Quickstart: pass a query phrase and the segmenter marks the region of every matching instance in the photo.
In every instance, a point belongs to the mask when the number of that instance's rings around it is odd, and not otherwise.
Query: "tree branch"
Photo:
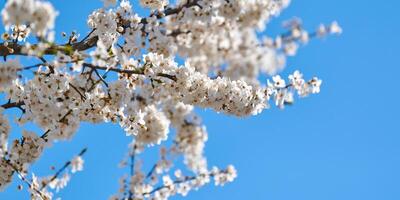
[[[71,55],[75,51],[84,51],[91,48],[95,47],[99,38],[96,36],[90,37],[95,30],[94,28],[84,39],[79,42],[71,44],[59,45],[52,45],[42,53],[45,55],[54,55],[58,52],[62,52],[67,55]],[[0,56],[5,57],[9,55],[28,55],[22,51],[23,45],[16,43],[10,43],[6,46],[4,43],[0,43]],[[193,0],[181,6],[174,8],[168,8],[161,13],[157,15],[157,18],[160,19],[166,16],[177,14],[183,10],[184,8],[188,8],[194,6],[201,6],[198,4],[199,0]],[[129,27],[130,22],[126,21],[121,23],[123,27]],[[144,25],[148,23],[147,18],[142,18],[140,23],[144,24]],[[38,45],[32,45],[32,48],[36,48]]]
[[[41,188],[40,190],[35,187],[34,186],[15,166],[11,163],[11,161],[4,158],[2,159],[17,173],[19,178],[28,185],[29,189],[30,188],[37,193],[42,200],[44,200],[46,196],[41,192]]]
[[[58,178],[58,177],[65,169],[71,165],[72,161],[73,160],[70,160],[68,161],[53,175],[48,182],[43,183],[42,187],[39,189],[41,190],[46,187],[46,186],[57,178]],[[87,149],[88,148],[85,148],[80,151],[80,153],[76,156],[82,156],[86,153]]]
[[[111,71],[119,73],[122,73],[130,75],[135,74],[140,75],[144,75],[144,73],[142,69],[140,68],[131,70],[127,69],[114,68],[110,67],[105,67],[93,65],[89,63],[83,63],[82,65],[89,68],[94,69],[102,70]],[[171,75],[163,73],[158,73],[155,75],[162,77],[170,79],[174,81],[177,81],[177,79],[175,75]]]
[[[24,104],[24,102],[9,102],[0,106],[1,107],[5,109],[16,108],[18,108],[24,111],[25,111],[22,107]]]

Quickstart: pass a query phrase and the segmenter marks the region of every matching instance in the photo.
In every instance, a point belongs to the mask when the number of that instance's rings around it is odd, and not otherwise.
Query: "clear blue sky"
[[[302,18],[307,28],[315,28],[320,22],[327,23],[337,19],[344,28],[344,34],[340,37],[330,37],[325,40],[312,42],[300,50],[297,56],[290,58],[285,72],[301,69],[305,75],[317,75],[324,80],[321,94],[297,101],[295,105],[284,110],[274,109],[264,112],[259,116],[243,119],[228,117],[209,111],[201,111],[210,136],[205,149],[210,165],[225,166],[231,163],[235,165],[239,174],[236,181],[221,188],[211,185],[189,194],[188,199],[195,200],[207,199],[296,200],[400,200],[400,123],[399,90],[397,86],[400,72],[398,51],[400,26],[399,1],[360,1],[337,0],[333,1],[309,0],[293,0],[292,5],[270,24],[267,32],[274,34],[281,32],[280,22],[295,16]],[[86,145],[89,149],[85,157],[85,170],[73,176],[68,186],[57,195],[66,200],[79,199],[105,199],[118,190],[118,179],[125,171],[116,167],[118,163],[124,155],[129,140],[118,126],[104,125],[91,126],[86,124],[82,126],[72,142],[59,143],[47,150],[42,158],[32,167],[41,175],[48,173],[50,164],[60,166]],[[102,6],[98,0],[53,1],[54,5],[60,12],[57,22],[57,31],[69,31],[75,29],[84,33],[87,29],[85,19],[92,9]],[[0,200],[26,199],[28,193],[17,191],[15,182],[6,191],[0,194]],[[14,129],[13,136],[19,136],[18,130]]]

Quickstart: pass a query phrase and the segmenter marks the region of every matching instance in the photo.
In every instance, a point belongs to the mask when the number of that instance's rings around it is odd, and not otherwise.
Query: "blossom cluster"
[[[38,200],[49,200],[54,198],[56,192],[57,193],[62,189],[67,186],[71,178],[70,173],[75,173],[83,170],[83,164],[84,162],[81,156],[86,150],[84,149],[80,154],[76,156],[65,164],[64,167],[57,171],[55,175],[49,176],[39,177],[32,173],[32,180],[29,184],[29,190],[31,194],[31,199]],[[69,165],[71,167],[66,172],[62,170],[66,170]],[[46,188],[48,185],[49,189]]]
[[[127,155],[121,165],[130,167],[130,173],[120,179],[121,189],[110,199],[143,199],[164,200],[177,194],[185,196],[189,191],[200,188],[213,180],[216,185],[223,185],[234,180],[237,175],[236,169],[230,165],[225,169],[210,167],[205,154],[208,132],[195,108],[210,109],[216,112],[239,117],[255,116],[273,105],[282,108],[293,103],[296,98],[319,93],[322,82],[317,76],[305,81],[301,72],[297,70],[286,79],[277,74],[284,68],[286,57],[295,55],[300,44],[305,44],[313,37],[324,37],[330,34],[340,34],[342,30],[336,21],[329,25],[322,25],[314,32],[309,32],[304,29],[300,20],[296,19],[283,23],[288,31],[276,37],[260,36],[267,23],[288,6],[290,0],[181,0],[174,3],[167,0],[140,0],[140,5],[150,10],[150,14],[145,18],[134,11],[130,1],[103,0],[104,8],[95,9],[87,18],[87,25],[91,30],[83,38],[75,31],[70,34],[61,33],[65,41],[53,42],[54,21],[58,13],[49,2],[40,0],[8,0],[0,13],[8,32],[1,34],[0,55],[5,59],[0,64],[0,93],[4,100],[0,107],[0,189],[4,189],[11,181],[14,173],[27,185],[33,199],[52,199],[59,190],[65,187],[70,180],[70,174],[83,170],[83,151],[67,163],[52,176],[39,177],[29,172],[29,166],[40,158],[43,152],[57,141],[72,140],[81,123],[112,123],[120,126],[132,142]],[[17,108],[22,112],[16,119],[16,125],[23,127],[22,137],[10,142],[10,116],[3,110]],[[145,150],[160,148],[160,158],[147,173],[143,171],[140,158]],[[32,132],[24,125],[33,123],[41,129],[41,133]],[[174,164],[181,157],[186,168],[179,168]],[[22,57],[29,57],[31,65],[26,65]],[[32,43],[30,32],[36,37],[38,42]]]
[[[169,3],[168,0],[140,0],[140,4],[144,7],[149,8],[153,10],[163,10],[168,4]]]
[[[286,33],[279,35],[274,38],[268,37],[264,38],[263,45],[281,52],[285,55],[290,56],[295,56],[299,48],[300,44],[306,45],[312,37],[317,37],[321,38],[325,37],[330,34],[336,35],[340,35],[342,33],[342,29],[336,21],[332,22],[329,26],[322,24],[313,32],[310,32],[304,29],[301,20],[297,18],[284,22],[284,28],[288,29]]]
[[[232,81],[226,78],[217,77],[216,79],[212,79],[205,75],[199,72],[196,72],[194,68],[190,66],[186,66],[178,69],[176,73],[177,81],[171,84],[171,86],[167,89],[171,90],[171,93],[175,93],[176,98],[187,104],[194,105],[206,108],[211,108],[217,111],[238,116],[245,116],[259,114],[266,106],[266,95],[259,87],[250,85],[244,81],[240,80],[236,80]]]
[[[289,84],[285,84],[287,82],[278,75],[272,77],[273,82],[268,81],[267,94],[270,98],[271,96],[275,102],[275,105],[281,108],[288,104],[292,104],[294,100],[294,93],[297,93],[301,97],[305,97],[311,94],[315,94],[320,92],[320,87],[323,81],[314,76],[311,80],[306,82],[303,78],[303,74],[301,74],[297,69],[293,74],[289,75]]]
[[[8,137],[10,133],[10,125],[8,119],[3,114],[4,109],[0,107],[0,158],[2,158],[6,155],[8,147]],[[12,181],[12,176],[14,172],[13,168],[11,166],[7,165],[6,160],[1,159],[0,162],[0,190],[4,189],[5,186]]]
[[[232,182],[237,176],[236,169],[231,165],[227,166],[226,169],[220,169],[217,167],[213,167],[209,170],[205,169],[200,172],[195,173],[195,175],[185,175],[185,172],[179,168],[174,170],[173,162],[176,152],[177,154],[175,147],[168,149],[162,147],[160,150],[160,160],[146,173],[141,169],[141,165],[133,165],[134,169],[131,169],[131,174],[123,176],[120,180],[120,188],[118,193],[110,197],[110,200],[125,199],[167,199],[177,194],[185,196],[192,190],[196,190],[201,187],[213,181],[218,186],[222,186],[227,183]],[[130,145],[132,155],[136,157],[139,156],[142,150],[138,150],[137,144]],[[126,166],[127,161],[123,161],[122,166]],[[130,167],[132,167],[132,161]]]
[[[20,71],[21,66],[18,60],[9,60],[9,61],[2,63],[0,63],[0,91],[12,85],[12,81],[16,80],[18,76],[17,73],[19,69]]]
[[[54,28],[55,19],[57,15],[57,13],[54,8],[50,2],[43,1],[29,0],[8,0],[4,8],[1,13],[4,25],[7,27],[14,25],[21,25],[25,24],[30,26],[31,30],[35,33],[40,36],[44,36],[50,30]]]

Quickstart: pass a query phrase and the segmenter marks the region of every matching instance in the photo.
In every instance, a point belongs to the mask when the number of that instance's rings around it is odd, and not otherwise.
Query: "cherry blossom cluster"
[[[18,60],[9,60],[9,61],[2,63],[0,63],[0,90],[4,89],[12,85],[12,81],[17,79],[17,73],[21,66]]]
[[[168,4],[169,3],[168,0],[140,0],[140,3],[143,7],[152,9],[153,10],[163,10]]]
[[[5,60],[0,62],[0,96],[4,100],[0,105],[0,190],[5,189],[15,174],[27,187],[32,199],[55,199],[58,191],[65,187],[70,180],[70,174],[83,170],[83,150],[51,176],[39,177],[30,172],[30,166],[39,159],[43,152],[57,141],[72,140],[82,122],[115,124],[123,129],[131,142],[127,155],[120,165],[129,168],[129,173],[120,180],[121,189],[110,199],[143,199],[164,200],[177,194],[186,196],[189,191],[197,189],[212,181],[217,185],[223,185],[234,180],[238,175],[232,164],[224,169],[209,166],[205,153],[208,131],[194,108],[210,109],[216,112],[239,117],[256,115],[274,106],[281,108],[293,103],[296,98],[319,93],[322,81],[316,76],[307,81],[298,70],[285,79],[276,74],[284,68],[286,57],[295,55],[300,44],[304,44],[314,37],[324,37],[330,34],[339,34],[343,31],[337,22],[321,26],[314,32],[309,33],[304,29],[300,20],[296,19],[284,23],[287,32],[275,37],[260,36],[269,21],[282,12],[289,4],[289,0],[181,0],[174,2],[166,0],[140,0],[139,4],[151,13],[147,16],[141,16],[133,10],[131,2],[127,0],[103,0],[104,6],[91,12],[87,19],[88,33],[83,36],[74,30],[69,34],[62,32],[63,41],[54,41],[54,23],[58,13],[47,0],[8,0],[0,13],[6,29],[1,38],[0,55]],[[146,173],[142,164],[148,161],[142,157],[144,150],[160,148],[160,158]],[[22,137],[11,142],[11,125],[22,126]],[[37,125],[42,132],[33,132],[26,125],[32,123]],[[15,108],[19,110],[20,115],[16,116],[5,111]],[[183,161],[185,168],[180,168],[175,164],[180,157]],[[13,117],[16,123],[9,123]]]
[[[336,21],[332,22],[329,26],[322,24],[313,32],[309,32],[303,28],[302,21],[297,18],[293,19],[285,22],[284,25],[285,28],[288,29],[286,33],[279,35],[275,38],[266,37],[264,40],[263,45],[273,48],[280,51],[284,54],[290,56],[294,56],[297,52],[300,44],[307,44],[311,38],[318,37],[320,38],[325,37],[330,34],[339,35],[342,33],[342,29]]]
[[[2,108],[0,108],[0,156],[3,157],[4,157],[8,147],[8,137],[10,133],[10,126],[8,118],[3,114],[4,109]]]
[[[207,161],[204,155],[205,142],[208,140],[208,135],[205,126],[201,124],[201,119],[193,111],[193,106],[179,102],[171,102],[168,106],[164,108],[165,112],[170,120],[173,126],[176,130],[176,135],[174,141],[176,146],[174,148],[175,153],[183,154],[185,163],[189,169],[195,172],[202,172],[207,171]]]
[[[323,81],[314,76],[311,80],[306,82],[303,78],[303,74],[301,74],[297,69],[293,74],[289,75],[289,84],[283,79],[278,75],[272,77],[272,83],[268,79],[267,90],[267,95],[275,101],[275,105],[281,108],[288,104],[292,104],[294,100],[294,94],[297,93],[301,97],[305,97],[311,94],[315,94],[320,92],[320,87]]]
[[[3,22],[6,27],[10,27],[14,25],[18,25],[23,24],[29,25],[30,29],[36,34],[40,36],[45,36],[48,31],[54,28],[55,19],[57,15],[57,13],[54,8],[50,2],[43,1],[29,0],[8,0],[5,6],[1,13],[2,15]]]
[[[71,160],[65,163],[63,167],[58,170],[54,175],[42,177],[39,177],[32,173],[31,178],[31,182],[25,178],[24,178],[29,187],[29,191],[31,195],[31,199],[38,200],[49,200],[54,198],[55,194],[65,187],[66,187],[71,178],[71,173],[75,173],[83,170],[83,166],[84,162],[81,156],[87,151],[84,148],[80,153]],[[21,174],[20,176],[25,176]]]
[[[216,79],[212,79],[205,75],[199,72],[196,72],[194,68],[189,66],[185,66],[178,69],[176,73],[177,81],[171,84],[169,89],[173,94],[174,92],[177,99],[187,104],[194,105],[206,108],[211,108],[217,111],[238,116],[247,116],[252,114],[254,115],[260,113],[266,106],[266,96],[262,89],[248,84],[244,81],[240,80],[236,80],[232,81],[227,78],[216,77]]]
[[[122,161],[121,166],[125,167],[129,166],[130,170],[130,175],[124,175],[120,180],[120,188],[118,193],[110,197],[111,200],[126,199],[166,199],[177,194],[185,196],[192,190],[196,190],[212,181],[218,186],[222,186],[227,183],[232,182],[237,176],[236,170],[231,164],[225,169],[220,169],[217,167],[213,167],[209,170],[205,169],[192,175],[185,175],[185,171],[178,168],[174,170],[173,162],[180,150],[175,147],[168,149],[163,146],[160,150],[160,158],[152,168],[147,172],[143,171],[140,162],[137,157],[142,153],[143,149],[140,148],[140,145],[134,143],[130,145],[130,161]]]

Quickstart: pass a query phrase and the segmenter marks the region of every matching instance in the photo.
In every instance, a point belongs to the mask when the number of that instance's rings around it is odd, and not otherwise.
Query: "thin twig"
[[[157,166],[157,164],[154,164],[150,171],[147,173],[146,178],[147,179],[151,177],[155,170]]]
[[[46,186],[57,178],[58,178],[58,177],[65,169],[71,165],[72,161],[73,160],[69,160],[50,178],[50,180],[44,183],[43,184],[41,188],[41,190],[46,187]],[[86,153],[87,149],[88,148],[85,148],[80,151],[80,153],[76,156],[82,156]]]
[[[82,91],[78,91],[80,90],[75,86],[73,84],[69,83],[70,86],[80,95],[82,100],[85,101],[86,100],[86,96],[85,95],[80,92]]]
[[[100,75],[97,69],[94,69],[95,74],[98,76],[98,77],[103,83],[106,87],[109,87],[108,83],[107,83],[103,77],[103,76]]]
[[[17,173],[19,178],[28,185],[29,189],[30,188],[38,194],[39,194],[39,196],[42,200],[46,199],[44,198],[45,196],[41,191],[34,187],[32,183],[26,178],[25,177],[10,161],[11,160],[8,160],[4,158],[2,159]]]
[[[135,175],[135,158],[136,148],[136,144],[134,144],[133,147],[132,152],[130,156],[130,173],[131,177]],[[133,194],[129,186],[128,189],[129,191],[128,200],[131,200],[133,195]]]
[[[172,185],[176,185],[177,184],[188,182],[194,180],[199,177],[202,176],[208,176],[212,177],[216,174],[212,173],[207,173],[209,174],[200,174],[197,176],[188,176],[183,179],[179,180],[177,180],[173,181]],[[154,193],[158,191],[171,186],[171,185],[162,185],[158,187],[153,189],[153,190],[149,192],[143,193],[143,195],[149,195]]]
[[[33,65],[24,67],[19,69],[19,70],[23,71],[21,70],[28,70],[42,66],[46,66],[46,64],[44,63],[40,63]]]
[[[79,42],[82,42],[86,40],[93,34],[96,29],[97,28],[95,28],[91,30],[88,35],[87,35]]]
[[[129,70],[131,69],[125,69],[109,67],[98,66],[88,63],[83,63],[82,65],[89,68],[94,69],[110,71],[127,74],[130,75],[135,74],[140,75],[144,75],[144,73],[142,69],[141,68],[137,69]],[[177,79],[175,75],[171,75],[163,73],[158,73],[155,75],[162,77],[170,79],[174,81],[177,81]]]

